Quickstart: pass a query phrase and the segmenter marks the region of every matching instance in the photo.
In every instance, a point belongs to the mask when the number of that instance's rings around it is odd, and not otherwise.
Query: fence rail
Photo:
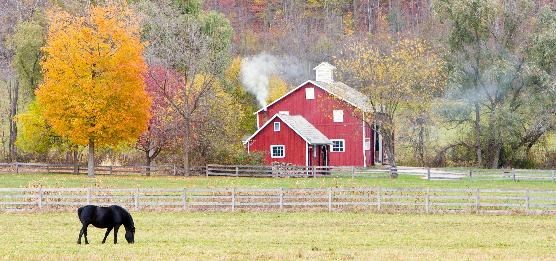
[[[193,189],[138,189],[62,188],[0,188],[0,211],[14,211],[43,209],[50,210],[69,209],[88,204],[107,205],[117,204],[136,210],[153,210],[214,211],[362,211],[429,213],[462,213],[541,214],[556,214],[556,190],[516,190],[494,189],[446,189],[424,188],[394,188],[371,187],[367,188],[325,188],[303,189],[278,188],[272,189],[233,188]]]
[[[24,163],[17,162],[13,163],[0,163],[0,173],[49,173],[72,174],[87,174],[87,166],[68,164],[57,164],[35,163]],[[183,173],[183,168],[179,168],[174,165],[157,165],[153,166],[95,166],[95,174],[102,175],[160,175],[164,176],[173,175],[178,175]],[[204,166],[195,166],[190,168],[191,175],[204,175],[206,171]]]
[[[260,166],[254,165],[225,165],[209,164],[205,166],[195,166],[190,168],[190,175],[199,176],[265,177],[321,177],[386,178],[390,177],[393,170],[389,168],[368,168],[348,166],[293,166],[271,165]],[[398,175],[405,176],[413,175],[429,180],[510,180],[514,181],[525,180],[531,181],[536,180],[556,182],[556,170],[515,169],[504,169],[456,170],[428,168],[398,167],[396,171]],[[86,173],[86,167],[67,164],[17,163],[0,163],[0,173],[36,173],[40,172],[53,173],[67,173],[82,174]],[[159,165],[155,166],[95,166],[95,173],[102,175],[129,175],[133,174],[148,175],[180,175],[184,172],[183,168],[178,168],[174,165]]]

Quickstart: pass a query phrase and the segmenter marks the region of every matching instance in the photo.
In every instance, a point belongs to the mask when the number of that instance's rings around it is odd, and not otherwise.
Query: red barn
[[[290,163],[295,165],[316,166],[370,166],[383,161],[382,142],[380,135],[375,129],[363,120],[372,110],[365,95],[341,82],[333,81],[333,71],[335,67],[328,63],[322,63],[314,68],[317,80],[305,82],[270,104],[256,112],[257,116],[257,131],[244,142],[249,152],[262,152],[265,156],[265,163],[279,162]]]

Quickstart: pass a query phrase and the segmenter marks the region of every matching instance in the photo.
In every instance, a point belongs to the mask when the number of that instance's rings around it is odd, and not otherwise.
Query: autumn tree
[[[109,5],[105,6],[91,6],[86,16],[74,16],[61,10],[51,10],[48,15],[49,23],[46,45],[43,50],[46,56],[42,64],[44,80],[36,92],[38,105],[42,110],[44,117],[56,134],[68,139],[75,144],[89,146],[88,169],[88,176],[94,176],[94,154],[95,146],[115,145],[125,142],[133,142],[146,128],[149,117],[150,100],[145,90],[143,76],[145,65],[142,55],[143,45],[139,39],[139,25],[133,13],[126,6]]]
[[[154,159],[163,151],[171,147],[178,137],[179,129],[178,115],[175,112],[167,100],[173,100],[182,83],[180,75],[176,72],[160,66],[149,67],[145,76],[146,89],[152,99],[152,104],[150,109],[151,117],[146,131],[140,137],[135,147],[144,153],[146,166],[149,167]],[[147,175],[150,175],[150,169],[147,169]]]
[[[467,0],[462,1],[442,0],[436,2],[435,7],[440,19],[451,28],[447,40],[451,55],[446,57],[449,64],[449,94],[445,114],[446,119],[457,127],[474,130],[463,137],[462,145],[475,149],[475,161],[478,166],[494,168],[514,163],[521,158],[527,158],[531,148],[556,127],[556,94],[554,90],[555,55],[554,46],[556,35],[553,29],[556,24],[556,12],[548,6],[537,8],[535,1],[489,1]],[[472,145],[464,140],[474,140]],[[524,157],[519,157],[520,151],[524,153]]]
[[[286,94],[288,90],[287,84],[281,78],[276,75],[272,75],[269,79],[269,93],[266,100],[267,104],[268,104],[276,100]]]
[[[397,43],[393,42],[390,49],[382,50],[362,42],[355,43],[347,48],[340,58],[336,60],[337,66],[342,74],[342,78],[354,86],[359,86],[362,92],[368,96],[373,112],[367,120],[371,124],[378,123],[385,142],[385,150],[390,165],[396,168],[396,159],[394,153],[395,121],[401,108],[414,109],[417,113],[426,110],[432,98],[443,90],[444,84],[443,62],[430,45],[424,41],[416,39],[406,39]]]
[[[194,133],[193,129],[198,118],[206,118],[199,115],[207,115],[207,109],[202,101],[213,97],[213,88],[218,82],[229,62],[232,29],[228,21],[223,15],[216,12],[208,12],[201,9],[198,4],[199,1],[181,0],[177,1],[142,1],[135,6],[144,16],[143,32],[145,38],[150,44],[147,49],[148,64],[162,66],[179,72],[183,81],[175,96],[165,95],[164,96],[181,119],[182,124],[181,129],[184,173],[189,176],[190,155]]]
[[[235,57],[226,70],[222,84],[226,90],[243,109],[241,110],[240,119],[238,123],[243,135],[247,135],[253,133],[256,129],[256,115],[253,113],[258,110],[258,103],[254,95],[246,91],[245,87],[242,84],[240,79],[241,61],[241,57]]]

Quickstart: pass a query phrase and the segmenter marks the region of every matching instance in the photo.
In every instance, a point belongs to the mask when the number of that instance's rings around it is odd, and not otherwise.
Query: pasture
[[[545,180],[528,181],[520,180],[516,182],[509,180],[424,180],[417,176],[401,175],[398,179],[357,177],[356,178],[346,177],[289,178],[260,178],[238,177],[205,177],[194,176],[190,177],[172,176],[135,176],[99,175],[94,178],[88,178],[84,175],[62,174],[40,174],[36,173],[10,174],[0,174],[0,187],[8,188],[29,187],[89,187],[112,188],[229,188],[237,187],[246,188],[317,188],[340,187],[375,187],[426,188],[488,188],[511,189],[556,189],[556,182]]]
[[[90,245],[76,245],[80,225],[75,212],[56,213],[36,212],[32,213],[0,213],[0,258],[8,260],[74,260],[125,259],[129,260],[176,259],[264,260],[327,259],[351,260],[372,259],[394,260],[405,259],[500,259],[556,259],[556,218],[544,216],[425,215],[350,213],[219,213],[147,212],[133,213],[137,228],[136,243],[132,245],[123,242],[117,245],[110,244],[100,245],[105,230],[89,228]]]

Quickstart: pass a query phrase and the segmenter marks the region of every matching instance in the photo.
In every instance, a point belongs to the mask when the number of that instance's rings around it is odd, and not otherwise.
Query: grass
[[[353,213],[164,213],[142,212],[134,214],[137,229],[136,244],[128,245],[123,239],[123,228],[120,232],[120,245],[100,244],[105,230],[89,228],[90,245],[77,245],[76,240],[80,226],[75,213],[20,213],[0,214],[0,259],[13,260],[72,260],[76,259],[91,260],[105,259],[150,260],[154,259],[235,260],[256,260],[335,259],[346,260],[377,259],[381,260],[414,259],[436,260],[441,259],[556,259],[554,248],[556,221],[553,217],[449,215],[405,215]],[[108,241],[112,242],[111,234]]]
[[[556,182],[548,181],[522,181],[514,182],[510,180],[500,181],[491,181],[463,180],[455,181],[446,180],[428,181],[415,176],[402,175],[398,179],[380,178],[351,178],[347,177],[333,178],[256,178],[214,177],[189,177],[155,176],[148,177],[142,176],[98,176],[94,178],[88,178],[83,175],[59,174],[0,174],[0,187],[25,187],[41,185],[45,187],[94,187],[121,188],[205,188],[228,187],[255,188],[275,188],[279,187],[290,188],[350,187],[371,187],[375,186],[388,187],[414,187],[421,188],[425,187],[438,188],[495,188],[518,189],[556,189]]]

